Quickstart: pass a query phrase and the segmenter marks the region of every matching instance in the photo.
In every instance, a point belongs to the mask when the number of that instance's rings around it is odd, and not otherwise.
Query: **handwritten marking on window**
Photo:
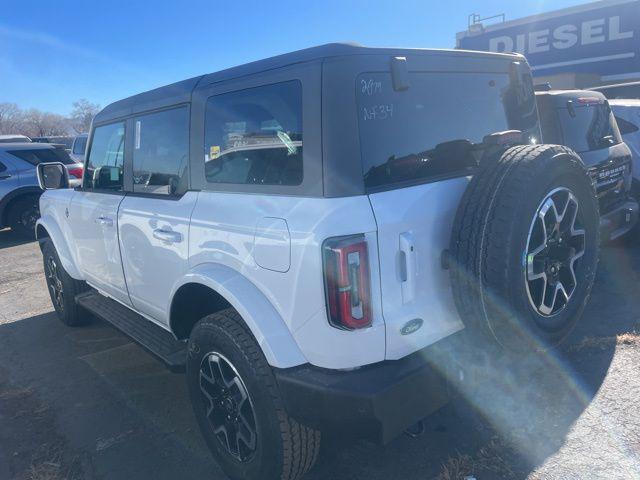
[[[363,117],[365,121],[372,120],[384,120],[393,117],[394,104],[382,104],[380,105],[375,105],[367,107],[363,107]]]
[[[362,94],[366,95],[371,96],[377,93],[382,93],[382,82],[372,79],[361,79],[361,88]]]

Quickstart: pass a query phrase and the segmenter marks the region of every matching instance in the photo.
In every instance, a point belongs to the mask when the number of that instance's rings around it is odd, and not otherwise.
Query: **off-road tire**
[[[190,335],[186,373],[193,410],[205,440],[214,457],[228,476],[234,480],[295,480],[301,478],[315,464],[320,448],[320,432],[299,423],[288,415],[283,405],[273,372],[259,346],[239,315],[233,308],[203,317],[193,329]],[[224,355],[237,371],[250,396],[255,416],[257,445],[252,457],[242,462],[230,454],[214,434],[206,414],[208,404],[200,391],[200,369],[204,358],[212,352]]]
[[[13,232],[18,236],[22,238],[35,239],[35,221],[39,216],[39,197],[35,195],[24,196],[12,201],[8,208],[7,219],[7,223]]]
[[[580,158],[571,149],[553,145],[513,147],[485,162],[471,181],[463,196],[455,218],[450,247],[450,273],[454,298],[459,313],[471,336],[519,352],[542,350],[558,344],[569,334],[579,319],[588,301],[595,277],[599,255],[599,218],[598,205],[592,183]],[[545,196],[559,187],[571,189],[579,201],[578,214],[585,230],[584,253],[575,272],[578,281],[572,294],[560,312],[547,318],[533,307],[528,294],[526,275],[526,248],[532,222]]]
[[[90,318],[90,314],[75,302],[75,297],[89,288],[85,282],[74,279],[69,275],[63,267],[53,243],[49,238],[44,238],[42,245],[43,264],[47,286],[54,307],[57,315],[61,322],[68,326],[73,327],[80,326],[86,324]],[[58,302],[56,298],[54,280],[52,277],[51,263],[53,261],[57,270],[57,274],[63,293],[62,302]]]

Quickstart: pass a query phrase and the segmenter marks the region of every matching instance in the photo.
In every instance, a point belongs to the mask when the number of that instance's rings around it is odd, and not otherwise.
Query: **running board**
[[[187,345],[185,341],[176,340],[172,334],[154,323],[114,300],[102,295],[95,290],[91,290],[80,294],[75,297],[76,303],[98,317],[110,323],[148,351],[164,362],[168,369],[174,372],[184,372],[187,353]]]

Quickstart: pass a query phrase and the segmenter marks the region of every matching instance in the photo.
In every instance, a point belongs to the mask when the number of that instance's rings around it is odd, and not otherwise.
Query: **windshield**
[[[39,163],[56,162],[60,162],[64,164],[73,164],[75,163],[64,149],[60,148],[47,148],[43,149],[15,150],[7,152],[12,155],[33,165],[38,165]]]
[[[357,82],[357,97],[361,151],[366,188],[378,188],[403,182],[426,181],[444,176],[462,175],[471,171],[477,164],[479,154],[474,146],[481,143],[486,135],[520,127],[513,116],[513,94],[509,75],[505,73],[414,73],[409,76],[410,87],[404,91],[394,91],[390,73],[370,73],[359,75]]]

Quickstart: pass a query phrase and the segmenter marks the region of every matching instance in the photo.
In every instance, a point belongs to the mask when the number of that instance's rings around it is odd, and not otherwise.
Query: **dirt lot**
[[[635,333],[640,321],[640,248],[618,245],[605,248],[595,291],[581,324],[563,351],[482,369],[487,388],[469,393],[466,402],[456,401],[426,420],[426,434],[416,440],[403,436],[384,448],[366,443],[344,443],[331,438],[309,479],[445,480],[474,475],[478,479],[640,478],[640,338]],[[79,329],[67,328],[56,320],[48,298],[37,244],[17,242],[7,230],[0,232],[0,479],[179,479],[225,478],[203,445],[192,416],[182,376],[167,372],[156,360],[111,327],[98,321]]]

